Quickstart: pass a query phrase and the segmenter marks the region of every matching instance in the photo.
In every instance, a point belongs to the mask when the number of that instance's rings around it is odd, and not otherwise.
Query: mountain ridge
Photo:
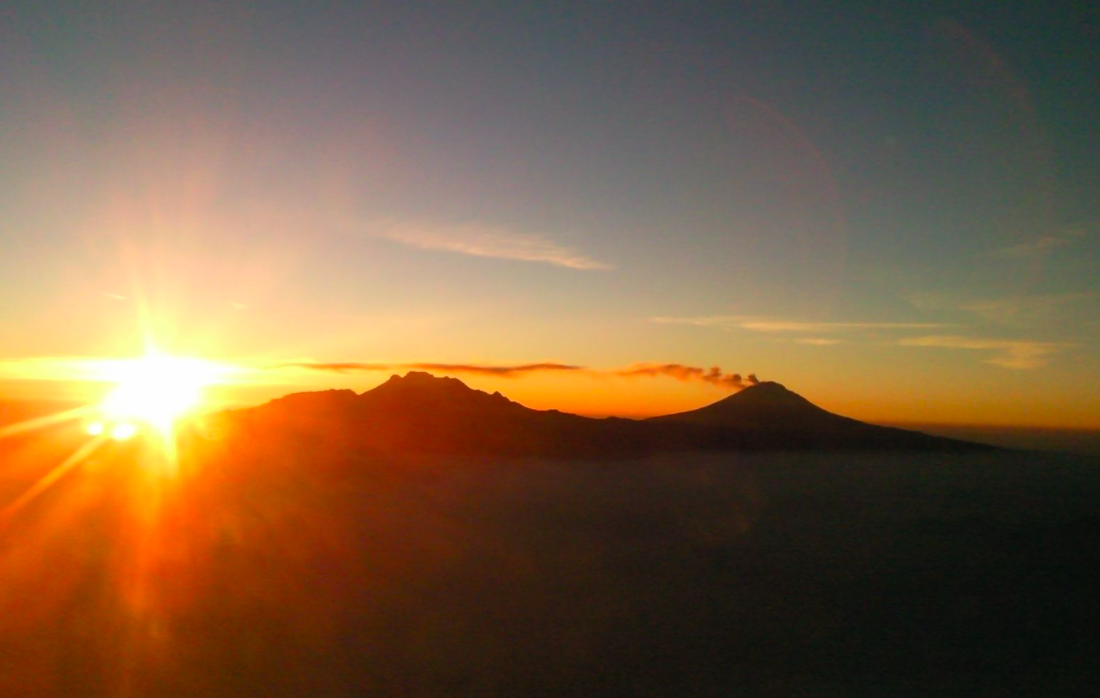
[[[331,390],[288,394],[259,406],[234,411],[229,420],[253,428],[312,435],[354,449],[389,452],[403,451],[481,455],[579,457],[642,455],[657,452],[768,450],[968,450],[985,446],[891,427],[884,427],[833,414],[776,382],[761,382],[699,409],[640,420],[617,417],[586,417],[555,410],[534,410],[495,392],[491,394],[470,387],[455,377],[437,377],[423,371],[410,371],[404,376],[394,375],[380,385],[358,394],[350,390]]]

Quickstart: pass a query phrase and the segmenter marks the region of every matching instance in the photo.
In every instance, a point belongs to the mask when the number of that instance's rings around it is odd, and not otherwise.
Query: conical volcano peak
[[[782,384],[775,381],[762,381],[757,383],[751,384],[739,392],[752,391],[758,393],[779,393],[783,392],[788,393],[792,392]]]
[[[751,391],[757,393],[793,393],[783,385],[775,381],[762,381],[757,383],[751,384],[739,392],[746,392]]]
[[[781,421],[785,423],[803,422],[807,419],[817,421],[824,419],[844,419],[827,412],[796,393],[776,382],[768,381],[755,384],[716,402],[696,410],[654,418],[666,421],[686,421],[709,424],[726,424],[743,426],[753,424],[770,428]]]
[[[731,401],[730,402],[777,405],[803,406],[812,404],[806,399],[777,382],[767,381],[752,385],[727,398],[721,402]]]

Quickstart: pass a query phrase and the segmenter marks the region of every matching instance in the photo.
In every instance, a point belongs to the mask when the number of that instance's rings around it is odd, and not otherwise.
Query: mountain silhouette
[[[931,436],[918,432],[870,424],[829,412],[778,383],[769,381],[756,384],[709,405],[690,411],[650,418],[653,423],[690,425],[707,431],[704,440],[714,445],[733,444],[739,441],[747,445],[761,444],[799,448],[818,448],[827,447],[916,449],[974,447],[978,445]]]
[[[652,418],[651,421],[673,421],[697,424],[734,426],[751,425],[757,428],[774,428],[794,420],[803,424],[832,424],[837,420],[847,419],[825,411],[778,383],[769,381],[750,386],[719,401],[695,410]]]
[[[513,456],[595,457],[698,450],[786,450],[841,449],[965,450],[985,447],[975,444],[865,423],[826,411],[774,381],[757,384],[700,409],[642,420],[584,417],[553,410],[530,409],[499,394],[472,389],[459,380],[411,370],[403,377],[395,375],[374,389],[358,394],[346,389],[291,394],[254,408],[228,412],[228,423],[247,429],[310,439],[328,447],[355,450]]]
[[[470,388],[459,380],[412,370],[403,377],[395,375],[377,387],[358,395],[348,389],[291,394],[257,407],[233,412],[229,423],[290,436],[319,438],[330,447],[387,452],[418,452],[466,455],[545,456],[572,457],[601,454],[636,454],[653,450],[644,425],[639,421],[616,418],[596,419],[549,410],[533,410],[496,393],[490,394]]]
[[[843,433],[856,432],[868,429],[878,430],[883,428],[831,413],[821,408],[776,382],[762,382],[742,390],[714,403],[691,411],[651,418],[652,421],[686,423],[738,429],[824,433],[839,432]]]

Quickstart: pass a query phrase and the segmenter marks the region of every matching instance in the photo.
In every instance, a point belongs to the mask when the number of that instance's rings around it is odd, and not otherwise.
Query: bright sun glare
[[[198,359],[179,357],[153,353],[140,358],[116,362],[104,368],[104,377],[116,384],[100,405],[102,421],[93,422],[86,427],[90,435],[106,434],[116,440],[125,440],[136,434],[140,426],[150,426],[166,436],[170,434],[174,421],[200,404],[203,388],[213,382],[219,370],[216,364]]]

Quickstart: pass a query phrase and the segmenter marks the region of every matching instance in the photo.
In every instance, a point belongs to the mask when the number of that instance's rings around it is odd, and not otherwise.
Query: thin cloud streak
[[[1021,294],[1005,297],[966,299],[959,299],[947,294],[935,292],[913,294],[906,299],[915,307],[923,311],[943,311],[968,313],[985,322],[1021,328],[1054,323],[1064,324],[1071,319],[1071,313],[1080,315],[1083,308],[1073,307],[1098,299],[1096,291],[1082,291],[1052,294]]]
[[[737,373],[725,373],[717,366],[708,368],[676,364],[639,363],[625,368],[608,370],[594,369],[582,366],[554,363],[539,363],[505,366],[466,364],[428,363],[312,362],[294,362],[275,365],[270,368],[279,369],[294,368],[320,372],[341,373],[414,370],[443,373],[481,375],[508,378],[517,378],[531,374],[548,372],[579,373],[626,378],[655,377],[670,377],[683,382],[698,382],[738,390],[758,382],[755,374],[749,374],[745,377]]]
[[[579,270],[605,270],[611,267],[569,247],[560,245],[541,235],[515,232],[504,228],[470,224],[450,226],[436,226],[419,224],[394,225],[381,232],[382,237],[401,244],[428,250],[443,250],[471,256],[544,263]]]
[[[374,363],[352,362],[296,362],[277,365],[276,368],[297,368],[321,372],[344,373],[411,370],[432,371],[451,373],[486,375],[510,378],[537,372],[557,372],[586,371],[585,367],[554,363],[542,363],[507,366],[495,366],[467,364],[419,363]]]
[[[991,257],[1004,258],[1027,259],[1043,257],[1048,255],[1055,249],[1069,245],[1084,237],[1085,233],[1081,230],[1069,230],[1059,235],[1042,235],[1030,240],[994,250],[987,254]]]
[[[970,312],[987,321],[1004,325],[1027,325],[1038,324],[1048,319],[1060,309],[1076,302],[1095,298],[1097,294],[1093,292],[1037,295],[977,301],[961,304],[960,309]]]
[[[901,339],[898,344],[905,346],[927,347],[996,352],[995,356],[984,362],[1015,370],[1027,370],[1039,368],[1046,365],[1050,356],[1062,350],[1066,345],[1058,343],[1022,340],[1007,340],[962,336],[926,336]]]
[[[792,341],[797,343],[815,346],[834,346],[843,343],[843,340],[832,338],[821,338],[808,337],[804,338],[799,338]]]
[[[713,316],[681,317],[651,317],[648,321],[661,324],[675,324],[714,328],[727,330],[740,329],[768,333],[820,333],[841,332],[847,330],[915,330],[940,329],[956,326],[952,324],[938,323],[855,322],[827,322],[782,320],[736,315],[717,315]]]

